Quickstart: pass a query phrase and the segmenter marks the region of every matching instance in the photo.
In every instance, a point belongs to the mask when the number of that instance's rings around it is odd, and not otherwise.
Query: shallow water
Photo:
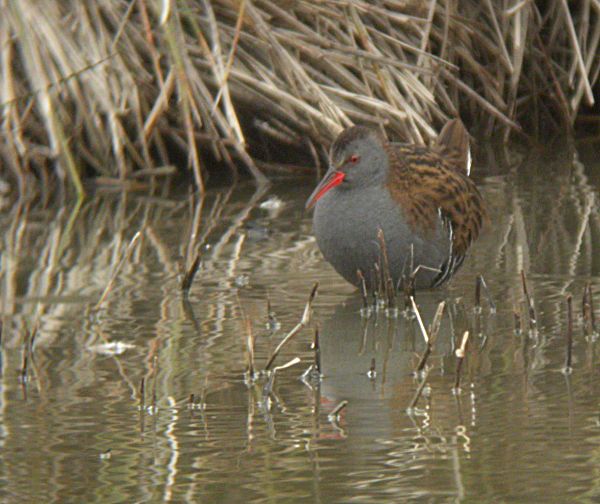
[[[171,189],[161,197],[138,194],[100,194],[79,208],[29,209],[14,207],[0,215],[2,308],[3,320],[0,409],[0,496],[6,502],[290,502],[453,502],[567,502],[600,500],[600,441],[598,343],[585,333],[580,313],[585,282],[599,283],[600,260],[594,250],[600,243],[597,166],[580,164],[567,149],[539,154],[497,153],[481,163],[476,177],[491,210],[491,222],[449,287],[416,295],[421,314],[428,325],[441,299],[448,304],[430,366],[427,386],[415,409],[407,411],[419,383],[413,372],[425,345],[414,319],[401,315],[395,320],[381,312],[367,320],[359,315],[361,299],[322,259],[311,236],[311,223],[302,206],[315,181],[289,179],[258,193],[250,186],[211,191],[203,202]],[[264,379],[250,387],[245,379],[247,326],[256,339],[256,367],[260,370],[279,341],[299,321],[313,283],[320,282],[311,327],[302,330],[277,357],[276,366],[299,356],[301,363],[277,372],[271,396],[263,396]],[[575,297],[573,372],[565,376],[566,294]],[[190,263],[196,248],[202,249],[203,262],[186,303],[180,292],[182,262]],[[310,347],[314,326],[319,325],[323,381],[304,383],[300,377],[315,359]],[[453,350],[466,329],[471,335],[458,394],[453,392],[456,361]],[[475,275],[483,273],[498,311],[491,313],[485,295],[480,315],[473,309]],[[529,332],[519,273],[525,269],[537,314],[537,332]],[[141,232],[100,310],[93,310],[131,238]],[[25,334],[35,332],[33,348],[22,377]],[[522,333],[515,333],[514,307],[521,313]],[[329,415],[341,401],[349,401],[336,419]],[[281,208],[264,209],[262,202],[280,200]],[[274,318],[268,328],[267,298]],[[142,378],[145,384],[144,403],[139,399]],[[375,374],[367,375],[374,359]]]

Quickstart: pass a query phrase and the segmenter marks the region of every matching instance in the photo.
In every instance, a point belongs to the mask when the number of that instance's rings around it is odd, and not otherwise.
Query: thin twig
[[[303,313],[301,320],[283,339],[278,345],[265,366],[265,371],[268,371],[271,367],[274,361],[281,350],[296,334],[310,322],[312,311],[312,305],[318,289],[318,282],[316,282],[313,287]]]
[[[271,372],[268,379],[263,388],[263,396],[265,397],[269,396],[272,392],[275,378],[278,371],[291,367],[302,361],[299,357],[295,357],[286,363],[280,366],[275,367]]]
[[[434,318],[430,327],[430,333],[429,338],[426,342],[426,347],[424,352],[417,366],[416,371],[418,373],[422,372],[426,365],[428,359],[432,351],[440,329],[441,325],[442,316],[444,311],[445,305],[445,301],[441,301],[438,306]]]
[[[365,278],[363,273],[359,268],[357,271],[357,276],[359,280],[360,284],[361,294],[362,298],[362,302],[361,315],[364,317],[369,317],[372,311],[369,305],[368,300],[368,296]]]
[[[402,276],[402,284],[405,300],[405,309],[409,311],[412,307],[412,300],[415,296],[416,290],[416,270],[408,276]]]
[[[461,368],[466,355],[466,348],[468,341],[469,335],[469,331],[465,331],[463,335],[462,341],[460,347],[455,351],[457,359],[454,390],[459,392],[460,388]]]
[[[331,422],[332,421],[337,421],[338,418],[341,412],[348,404],[348,400],[343,400],[339,403],[338,403],[328,416]]]
[[[429,343],[430,339],[426,329],[424,325],[417,305],[413,296],[410,296],[410,300],[412,307],[413,311],[416,316],[420,330],[426,343]]]
[[[376,308],[378,309],[380,303],[385,303],[385,297],[384,284],[383,273],[382,268],[380,262],[376,262],[374,265],[374,269],[377,282],[376,297],[377,301]]]
[[[190,267],[185,274],[182,282],[181,289],[184,294],[188,294],[189,291],[195,276],[199,268],[201,261],[201,255],[198,251]]]

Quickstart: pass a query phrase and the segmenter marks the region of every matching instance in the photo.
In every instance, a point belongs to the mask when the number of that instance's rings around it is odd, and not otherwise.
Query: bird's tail
[[[460,119],[452,119],[445,124],[438,136],[435,142],[435,147],[442,152],[450,160],[452,165],[456,170],[470,176],[472,160],[470,148],[469,136],[467,131]]]

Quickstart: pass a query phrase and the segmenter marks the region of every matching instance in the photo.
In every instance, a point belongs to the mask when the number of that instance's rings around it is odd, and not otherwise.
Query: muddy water
[[[428,325],[441,299],[448,303],[436,346],[429,362],[428,385],[414,410],[406,411],[420,382],[413,372],[425,345],[413,317],[360,316],[360,297],[323,262],[312,237],[310,218],[302,209],[314,181],[289,179],[258,193],[250,185],[211,191],[204,200],[194,200],[184,191],[163,189],[161,195],[99,194],[80,208],[6,208],[1,215],[1,287],[3,324],[0,394],[0,494],[5,502],[422,502],[567,502],[600,500],[600,441],[598,344],[594,335],[586,336],[581,317],[581,298],[586,282],[591,281],[597,295],[596,317],[600,319],[598,166],[576,163],[567,149],[543,154],[497,153],[482,162],[476,177],[491,209],[492,222],[449,287],[416,295],[421,314]],[[275,366],[298,356],[302,362],[278,372],[270,395],[264,396],[263,381],[250,386],[244,377],[248,326],[255,339],[255,367],[260,370],[277,344],[299,320],[313,282],[320,281],[311,327],[302,330],[281,352]],[[573,372],[565,376],[566,294],[575,297]],[[186,302],[180,292],[182,262],[190,263],[197,248],[204,259]],[[322,382],[300,380],[314,359],[310,346],[315,325],[320,327]],[[519,274],[525,269],[537,314],[537,331],[529,331]],[[493,314],[484,296],[482,313],[474,310],[474,283],[477,274],[483,274],[497,308]],[[462,370],[460,393],[453,392],[457,343],[467,329],[471,336]],[[93,310],[132,237],[140,232],[99,310]],[[35,333],[24,371],[24,349],[30,333]],[[522,333],[515,331],[515,310],[521,314]],[[348,402],[336,418],[329,415],[343,400]]]

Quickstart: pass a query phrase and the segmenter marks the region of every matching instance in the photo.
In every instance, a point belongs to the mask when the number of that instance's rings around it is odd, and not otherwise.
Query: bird
[[[313,228],[317,244],[324,257],[342,277],[355,286],[365,285],[371,292],[380,284],[384,272],[397,290],[410,279],[415,289],[434,288],[446,283],[462,265],[470,245],[477,239],[487,216],[485,203],[470,175],[472,161],[468,133],[460,119],[452,119],[445,125],[431,146],[388,142],[377,130],[360,125],[344,129],[333,142],[329,151],[329,168],[306,202],[306,210],[314,207]]]

